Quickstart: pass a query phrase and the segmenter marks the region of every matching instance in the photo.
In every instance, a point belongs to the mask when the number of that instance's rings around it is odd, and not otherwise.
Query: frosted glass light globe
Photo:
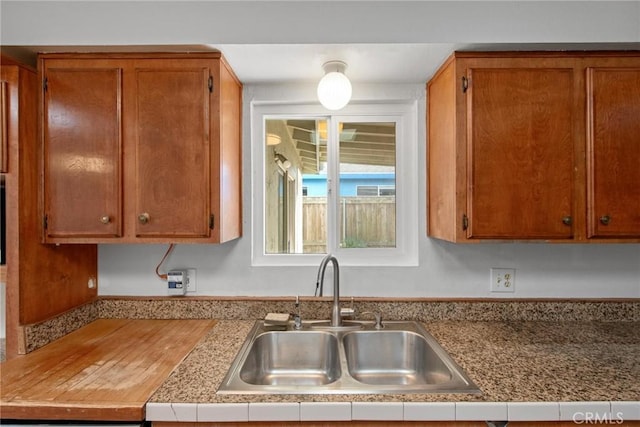
[[[329,71],[320,81],[317,88],[317,95],[320,102],[324,107],[330,110],[339,110],[346,106],[351,99],[352,91],[352,87],[350,82],[343,72],[337,71]],[[329,68],[327,62],[325,69]]]

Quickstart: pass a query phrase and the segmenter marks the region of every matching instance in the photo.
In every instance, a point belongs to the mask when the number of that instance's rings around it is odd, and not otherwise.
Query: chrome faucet
[[[333,327],[342,325],[341,312],[339,304],[339,265],[337,259],[332,254],[328,254],[321,262],[319,267],[316,285],[316,290],[317,296],[323,296],[324,275],[328,263],[332,261],[333,267],[333,300],[331,320],[331,326]]]

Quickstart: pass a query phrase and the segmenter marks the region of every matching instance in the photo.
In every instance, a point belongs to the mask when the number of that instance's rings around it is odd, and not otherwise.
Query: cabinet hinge
[[[43,84],[43,91],[46,92],[47,92],[48,88],[48,78],[46,77],[44,77]]]
[[[464,76],[462,78],[462,85],[461,85],[463,93],[466,93],[469,85],[468,77]]]
[[[209,220],[209,227],[210,229],[214,229],[214,216],[215,215],[211,214]]]
[[[208,88],[210,93],[214,92],[213,91],[213,77],[211,76],[209,76],[208,83]]]
[[[48,229],[48,215],[45,214],[43,218],[43,229],[46,230]]]
[[[463,230],[467,230],[468,228],[469,223],[468,218],[466,214],[463,214],[462,219],[462,224]]]

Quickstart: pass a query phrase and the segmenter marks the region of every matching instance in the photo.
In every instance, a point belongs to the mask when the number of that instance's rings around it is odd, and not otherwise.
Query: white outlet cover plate
[[[490,268],[490,292],[500,292],[511,293],[515,292],[515,269],[511,268]]]
[[[187,285],[186,292],[190,293],[197,292],[197,269],[191,268],[189,268],[188,270],[187,268],[189,281]]]

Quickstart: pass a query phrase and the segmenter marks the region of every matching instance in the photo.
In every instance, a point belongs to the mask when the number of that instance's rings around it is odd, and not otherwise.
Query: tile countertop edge
[[[146,407],[146,421],[167,422],[202,422],[317,421],[321,422],[340,421],[516,421],[583,421],[587,419],[597,419],[601,422],[618,424],[624,421],[640,421],[640,401],[562,402],[383,402],[269,402],[219,403],[169,403],[149,402]]]

